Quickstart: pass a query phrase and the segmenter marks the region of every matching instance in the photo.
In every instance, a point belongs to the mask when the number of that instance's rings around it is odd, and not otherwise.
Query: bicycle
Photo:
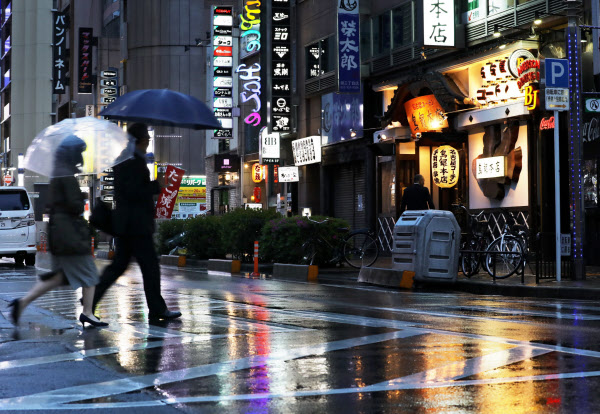
[[[489,274],[498,279],[504,279],[514,274],[521,266],[525,267],[525,251],[519,237],[514,235],[510,225],[506,222],[504,225],[501,235],[492,241],[487,248],[486,259],[486,266]],[[494,254],[489,252],[500,252],[501,254]]]
[[[484,262],[483,258],[488,246],[490,242],[489,238],[484,233],[483,226],[487,224],[486,220],[479,219],[483,215],[483,211],[477,214],[471,214],[467,208],[461,204],[453,204],[452,207],[461,209],[465,211],[467,215],[467,219],[466,232],[461,234],[461,239],[459,261],[461,269],[464,275],[469,278],[478,273],[480,268]]]
[[[339,228],[337,233],[342,236],[337,244],[333,244],[326,239],[316,233],[307,241],[302,244],[302,263],[311,265],[314,264],[317,253],[321,251],[327,251],[331,252],[331,258],[325,262],[332,264],[340,264],[344,261],[354,268],[369,267],[377,260],[379,253],[379,249],[373,232],[367,229],[362,229],[351,231],[347,228]],[[322,224],[328,221],[328,219],[320,221],[314,220],[307,216],[308,220],[316,224]]]

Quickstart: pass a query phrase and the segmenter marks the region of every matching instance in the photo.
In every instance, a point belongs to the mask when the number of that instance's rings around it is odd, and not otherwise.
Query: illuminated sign
[[[423,0],[423,16],[424,30],[423,34],[424,38],[423,46],[440,47],[455,47],[455,38],[454,34],[455,30],[454,1],[448,0]]]
[[[442,188],[449,188],[457,184],[459,173],[459,158],[458,151],[454,148],[445,144],[433,150],[431,163],[432,167],[432,174],[433,182],[438,186]]]
[[[286,166],[284,167],[279,167],[278,171],[279,179],[280,182],[298,182],[299,180],[299,171],[297,166]]]
[[[292,145],[294,164],[297,166],[321,162],[321,136],[311,136],[292,141]]]
[[[272,70],[269,81],[270,88],[271,131],[279,133],[284,132],[291,132],[291,91],[289,87],[283,87],[283,85],[291,85],[291,40],[292,40],[290,23],[291,9],[289,0],[279,0],[273,2],[270,16],[271,24],[272,50],[271,49]]]
[[[540,82],[540,61],[536,59],[527,59],[520,64],[518,68],[518,73],[519,77],[517,81],[517,85],[520,89],[528,83],[533,82]]]
[[[260,134],[259,149],[259,162],[262,164],[278,164],[280,159],[280,134],[276,132],[269,134],[267,128],[263,127]]]
[[[252,167],[252,181],[255,183],[260,183],[265,177],[264,170],[264,166],[258,163],[254,163]]]
[[[475,169],[476,167],[475,175],[477,179],[491,178],[504,177],[506,176],[505,165],[505,156],[495,156],[497,157],[478,158],[474,161],[476,161]]]
[[[524,104],[527,109],[531,111],[537,109],[539,105],[539,101],[538,97],[539,91],[536,87],[532,85],[528,85],[525,89],[525,97]]]
[[[92,94],[92,70],[93,66],[92,53],[93,28],[83,28],[79,27],[79,51],[78,70],[79,74],[78,83],[78,93],[83,94]]]
[[[448,128],[448,121],[441,106],[434,95],[426,95],[409,100],[404,104],[411,131],[414,136],[417,132],[438,131],[444,128]]]
[[[510,72],[510,58],[506,58],[488,62],[483,66],[480,71],[482,82],[482,87],[477,90],[476,95],[474,99],[481,105],[496,103],[496,104],[523,97],[524,93],[520,89],[518,85],[517,80]]]
[[[224,139],[229,139],[233,137],[233,120],[231,108],[233,108],[233,48],[233,8],[230,6],[213,6],[213,31],[212,35],[213,55],[213,109],[215,116],[221,124],[221,128],[213,130],[213,138]]]
[[[553,115],[552,117],[548,118],[542,118],[542,120],[540,122],[540,130],[545,130],[554,129],[555,125],[555,120]]]
[[[244,123],[254,126],[259,126],[262,120],[260,113],[262,106],[261,95],[262,83],[260,74],[261,70],[261,65],[257,62],[248,67],[245,63],[240,65],[235,69],[236,73],[240,73],[239,77],[243,82],[240,93],[240,97],[243,103],[249,102],[254,104],[251,108],[251,113],[245,117]],[[244,9],[244,13],[240,15],[240,37],[244,39],[246,56],[251,53],[258,52],[261,48],[261,37],[260,32],[254,27],[260,23],[261,10],[259,1],[246,0]]]

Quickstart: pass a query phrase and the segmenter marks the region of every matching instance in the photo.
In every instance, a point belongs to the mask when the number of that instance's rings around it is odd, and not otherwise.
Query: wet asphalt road
[[[22,295],[35,282],[35,270],[15,267],[7,260],[0,265],[0,357],[0,412],[53,412],[164,413],[177,412],[236,413],[599,413],[600,340],[600,304],[590,301],[560,301],[382,289],[334,279],[315,284],[209,275],[200,271],[163,268],[163,294],[170,308],[183,311],[182,320],[149,325],[139,271],[134,265],[109,292],[99,307],[100,318],[111,323],[109,329],[83,329],[74,321],[80,312],[79,293],[68,289],[57,290],[37,300],[25,311],[18,331],[8,321],[7,300]]]

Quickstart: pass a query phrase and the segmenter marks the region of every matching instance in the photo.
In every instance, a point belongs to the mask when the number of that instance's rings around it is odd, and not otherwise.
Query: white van
[[[36,230],[35,217],[32,203],[25,188],[21,187],[0,187],[0,257],[13,257],[17,265],[23,265],[23,261],[28,266],[35,266],[36,248]]]

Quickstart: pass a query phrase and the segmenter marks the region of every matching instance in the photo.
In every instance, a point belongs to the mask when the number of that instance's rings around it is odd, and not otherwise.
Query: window
[[[327,38],[320,40],[309,45],[305,48],[306,68],[306,79],[310,79],[331,71],[335,70],[336,66],[336,53],[335,36],[331,36]]]
[[[371,47],[371,40],[370,36],[371,32],[371,19],[364,19],[360,21],[360,47],[361,59],[364,60],[368,59],[372,56]]]
[[[514,7],[514,0],[488,0],[488,15],[490,15],[498,13],[509,9]]]
[[[387,12],[379,16],[373,18],[373,55],[378,55],[382,54],[391,50],[391,35],[390,12]]]
[[[407,3],[393,10],[392,13],[393,48],[404,46],[413,43],[412,34],[412,10],[411,3]]]
[[[0,191],[0,211],[29,210],[29,200],[26,192],[22,190],[10,190],[6,191]]]

